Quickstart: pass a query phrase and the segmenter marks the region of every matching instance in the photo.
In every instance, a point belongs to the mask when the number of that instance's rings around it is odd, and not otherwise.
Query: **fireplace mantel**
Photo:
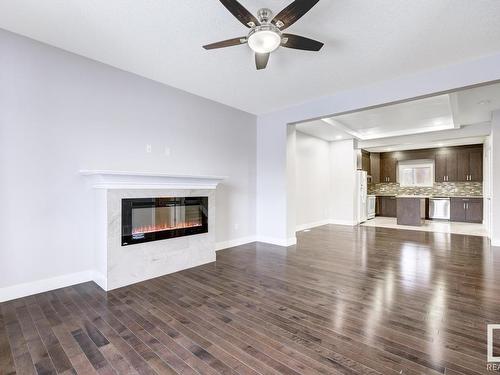
[[[220,182],[227,178],[223,176],[191,175],[181,175],[156,172],[126,171],[104,170],[80,170],[79,174],[86,177],[91,187],[98,189],[215,189]]]

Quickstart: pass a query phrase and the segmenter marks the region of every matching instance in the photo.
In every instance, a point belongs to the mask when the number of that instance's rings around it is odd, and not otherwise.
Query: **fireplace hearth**
[[[122,199],[122,246],[167,239],[204,233],[208,233],[208,197],[157,197],[153,198],[130,198]]]

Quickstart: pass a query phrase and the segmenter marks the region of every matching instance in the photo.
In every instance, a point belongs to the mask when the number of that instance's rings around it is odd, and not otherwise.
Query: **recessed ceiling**
[[[435,140],[429,139],[428,141],[420,142],[403,143],[399,144],[383,146],[373,147],[364,147],[364,149],[370,152],[386,152],[421,149],[430,148],[448,147],[465,145],[482,144],[486,138],[483,136],[479,136],[477,137],[470,137],[453,139],[445,140]]]
[[[391,137],[403,135],[429,132],[455,128],[449,94],[431,97],[398,104],[379,107],[374,109],[361,111],[329,118],[323,120],[331,125],[339,128],[349,133],[358,139],[363,140]]]
[[[296,130],[313,136],[319,138],[329,141],[335,141],[349,139],[353,139],[352,135],[326,123],[321,120],[317,120],[305,123],[300,123],[296,125]]]
[[[453,94],[456,98],[456,105],[458,109],[457,114],[457,121],[462,125],[476,124],[478,123],[491,121],[491,112],[500,108],[500,84],[496,84],[492,85],[484,86],[462,91]]]
[[[341,139],[354,138],[365,143],[370,140],[386,139],[391,148],[407,149],[413,145],[404,144],[404,137],[413,136],[419,134],[430,134],[425,141],[419,140],[413,148],[430,147],[443,142],[442,135],[444,131],[449,130],[449,139],[452,144],[444,145],[456,145],[455,141],[464,144],[484,140],[484,128],[480,130],[480,139],[467,133],[471,141],[461,140],[456,140],[464,137],[462,133],[455,131],[465,126],[469,128],[491,122],[491,112],[500,108],[500,84],[492,84],[447,94],[430,97],[397,104],[380,107],[298,124],[297,129],[305,133],[333,142],[340,133]],[[432,138],[438,131],[440,135],[440,140],[433,143]],[[385,146],[379,146],[374,151],[383,150]],[[400,143],[394,143],[396,139]]]
[[[152,0],[146,1],[124,0],[1,0],[0,5],[0,27],[178,88],[254,113],[260,114],[351,88],[367,85],[399,76],[500,52],[500,0],[424,0],[412,1],[390,0],[371,1],[363,0],[323,0],[287,31],[326,42],[323,49],[316,53],[281,48],[274,52],[266,70],[256,71],[250,49],[245,45],[214,51],[204,51],[201,46],[208,43],[245,35],[247,31],[217,0]],[[268,7],[277,12],[292,2],[281,0],[240,0],[254,14],[260,7]]]

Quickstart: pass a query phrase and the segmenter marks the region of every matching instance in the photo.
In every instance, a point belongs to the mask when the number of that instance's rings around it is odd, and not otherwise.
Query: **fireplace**
[[[132,198],[122,199],[122,246],[197,234],[208,232],[208,197],[158,197],[156,198]]]

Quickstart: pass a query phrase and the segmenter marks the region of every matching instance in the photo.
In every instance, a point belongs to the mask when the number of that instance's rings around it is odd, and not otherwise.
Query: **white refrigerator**
[[[367,219],[367,171],[357,170],[356,173],[356,183],[355,187],[356,191],[357,213],[357,223],[364,223]]]

